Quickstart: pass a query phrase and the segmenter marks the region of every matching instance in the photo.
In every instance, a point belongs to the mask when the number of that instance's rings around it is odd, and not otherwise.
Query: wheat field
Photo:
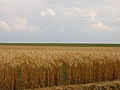
[[[108,81],[119,80],[120,78],[120,48],[118,47],[111,47],[107,48],[103,47],[53,47],[45,46],[47,47],[31,46],[0,46],[0,90],[15,90],[28,89],[41,88],[48,87],[65,85],[78,84],[84,84],[97,82]]]
[[[107,81],[94,83],[84,84],[77,84],[73,85],[59,86],[50,87],[44,88],[28,89],[27,90],[120,90],[120,80],[115,80],[117,81]],[[23,89],[25,90],[27,89]]]

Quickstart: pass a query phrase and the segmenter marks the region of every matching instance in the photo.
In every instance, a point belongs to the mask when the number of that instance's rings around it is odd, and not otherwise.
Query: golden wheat
[[[59,47],[7,47],[1,46],[0,49],[0,90],[15,90],[19,89],[36,88],[65,85],[76,84],[83,84],[95,82],[106,81],[110,81],[120,79],[120,48],[85,48]]]
[[[96,83],[82,84],[69,85],[63,86],[57,86],[44,88],[32,89],[22,89],[25,90],[120,90],[120,81],[119,80],[117,81],[109,81],[101,82],[97,83],[99,82]]]

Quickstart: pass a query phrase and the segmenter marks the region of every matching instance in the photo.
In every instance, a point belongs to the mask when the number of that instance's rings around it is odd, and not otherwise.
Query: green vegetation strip
[[[13,45],[26,46],[60,46],[73,47],[120,47],[120,44],[88,44],[74,43],[0,43],[0,45]]]

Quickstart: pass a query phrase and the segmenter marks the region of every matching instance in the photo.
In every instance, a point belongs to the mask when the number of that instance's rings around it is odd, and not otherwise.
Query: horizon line
[[[71,43],[75,44],[73,43],[82,44],[120,44],[120,42],[0,42],[1,43],[29,43],[27,44],[32,43],[59,43],[57,44],[62,43],[67,43],[65,44],[69,43],[67,44]]]

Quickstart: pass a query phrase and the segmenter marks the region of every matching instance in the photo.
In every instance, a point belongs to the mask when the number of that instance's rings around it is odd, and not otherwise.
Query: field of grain
[[[0,90],[13,90],[30,89],[48,87],[65,85],[78,84],[84,84],[97,82],[119,80],[120,78],[120,48],[118,47],[67,47],[51,47],[47,46],[45,47],[35,46],[37,47],[31,46],[0,46]]]
[[[73,85],[59,86],[50,87],[44,88],[40,88],[36,89],[38,88],[34,89],[26,89],[29,90],[120,90],[120,80],[116,81],[118,80],[114,81],[107,81],[94,83],[84,84],[77,84]],[[26,90],[25,88],[24,90]]]

